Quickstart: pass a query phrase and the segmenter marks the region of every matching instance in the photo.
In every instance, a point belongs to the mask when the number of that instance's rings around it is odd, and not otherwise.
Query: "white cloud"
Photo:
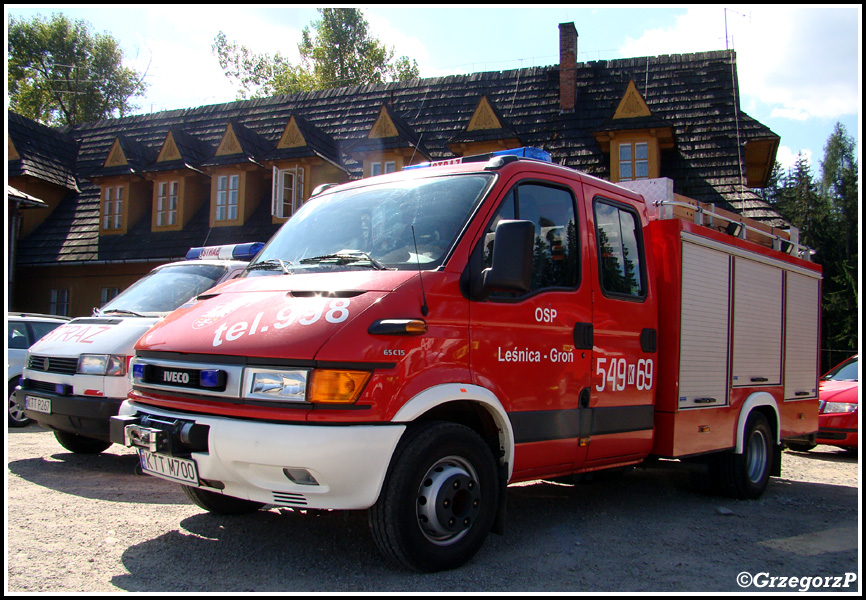
[[[675,17],[672,25],[664,28],[648,29],[638,39],[626,38],[626,42],[619,48],[619,56],[628,57],[651,56],[725,49],[723,12],[721,8],[689,8],[685,14]]]
[[[777,118],[800,121],[806,121],[811,115],[807,112],[798,108],[790,108],[779,107],[772,109],[770,115],[771,118]]]
[[[734,40],[738,58],[738,74],[742,93],[756,96],[763,102],[798,120],[804,116],[831,119],[859,113],[861,105],[859,90],[859,8],[787,8],[783,10],[767,7],[750,10],[751,22],[734,27]]]
[[[621,56],[637,56],[692,52],[725,49],[726,34],[737,54],[737,73],[744,104],[752,97],[773,108],[776,115],[797,120],[814,117],[832,118],[859,113],[861,105],[859,89],[859,35],[860,11],[859,7],[837,8],[811,8],[764,6],[746,6],[725,10],[720,6],[689,9],[668,27],[648,30],[638,39],[630,39],[620,48]]]
[[[146,80],[149,84],[147,98],[137,100],[142,112],[177,109],[233,101],[237,96],[237,88],[225,75],[212,51],[212,44],[219,31],[223,31],[229,41],[247,46],[254,53],[274,54],[278,51],[294,63],[300,59],[297,48],[304,22],[292,11],[277,9],[266,11],[253,9],[244,11],[228,10],[222,7],[202,12],[199,6],[155,6],[141,16],[144,21],[135,36],[135,41],[124,40],[124,46],[136,48],[127,54],[131,60],[131,66],[140,72],[149,69]],[[158,98],[158,104],[151,104],[150,98]]]
[[[776,160],[781,164],[782,168],[786,171],[794,166],[801,154],[807,160],[810,165],[812,164],[812,151],[809,149],[802,149],[796,152],[786,146],[779,146],[777,153]]]
[[[388,47],[393,47],[395,51],[395,56],[407,56],[416,60],[420,63],[429,61],[429,52],[422,42],[416,37],[393,26],[387,18],[364,10],[364,16],[368,21],[370,33]]]

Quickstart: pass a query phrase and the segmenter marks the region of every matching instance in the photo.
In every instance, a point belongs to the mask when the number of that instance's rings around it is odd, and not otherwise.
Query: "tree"
[[[298,48],[301,58],[300,64],[294,66],[281,54],[258,54],[246,47],[228,41],[223,31],[217,34],[212,48],[228,78],[236,81],[240,87],[238,94],[240,98],[292,93],[352,85],[363,85],[394,80],[407,80],[418,76],[417,63],[405,56],[394,59],[394,51],[370,35],[368,23],[359,9],[349,8],[318,9],[322,18],[305,27]]]
[[[828,341],[834,348],[853,351],[857,348],[859,307],[858,288],[858,242],[859,236],[858,205],[858,166],[855,157],[855,143],[841,124],[837,123],[824,148],[825,152],[822,163],[822,179],[819,189],[830,209],[831,234],[828,240],[827,251],[832,257],[832,264],[825,269],[824,296]]]
[[[837,124],[825,147],[821,178],[816,182],[807,159],[801,155],[788,173],[777,178],[776,184],[765,197],[783,217],[800,230],[800,242],[816,251],[814,259],[823,267],[822,298],[822,369],[826,370],[856,350],[858,343],[859,300],[858,295],[858,260],[857,245],[859,237],[858,208],[858,166],[855,158],[855,143],[842,126]]]
[[[93,33],[91,25],[83,20],[71,20],[63,14],[55,13],[48,19],[38,15],[30,21],[9,16],[7,82],[10,107],[16,113],[51,126],[68,125],[125,115],[137,108],[130,99],[143,95],[146,89],[142,74],[122,65],[123,53],[117,40],[108,33]]]

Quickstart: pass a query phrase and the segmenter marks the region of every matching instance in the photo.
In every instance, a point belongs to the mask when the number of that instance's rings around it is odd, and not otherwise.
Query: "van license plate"
[[[36,396],[25,395],[25,409],[36,412],[48,414],[51,414],[51,400],[49,399]]]
[[[142,469],[146,473],[187,485],[199,486],[197,466],[193,460],[180,458],[151,452],[142,448],[137,448]]]

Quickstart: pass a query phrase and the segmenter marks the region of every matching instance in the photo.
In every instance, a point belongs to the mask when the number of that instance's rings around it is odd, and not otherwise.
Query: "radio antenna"
[[[416,261],[419,273],[419,281],[421,286],[422,300],[421,312],[423,316],[427,316],[429,309],[426,300],[426,296],[423,284],[423,278],[417,246],[417,242],[415,234],[414,224],[411,224],[410,227],[412,232],[414,248],[415,248]]]

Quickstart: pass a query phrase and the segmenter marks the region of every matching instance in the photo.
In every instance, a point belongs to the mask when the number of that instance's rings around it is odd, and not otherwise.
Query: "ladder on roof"
[[[810,261],[815,251],[799,243],[799,231],[793,227],[788,230],[772,227],[735,213],[717,207],[711,204],[698,201],[675,193],[674,199],[656,200],[651,203],[656,208],[658,220],[675,218],[711,228],[754,243]]]

